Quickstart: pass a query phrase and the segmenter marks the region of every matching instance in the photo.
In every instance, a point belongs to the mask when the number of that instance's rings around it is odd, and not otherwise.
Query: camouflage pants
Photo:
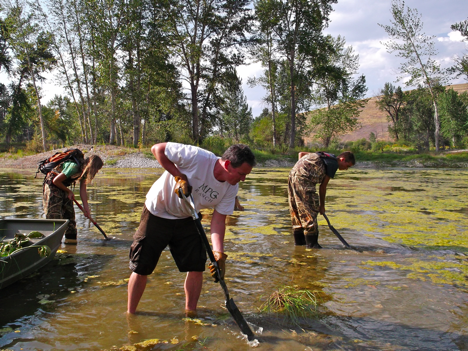
[[[43,190],[43,207],[45,215],[47,219],[69,219],[69,222],[65,237],[71,239],[76,239],[77,235],[74,206],[72,200],[68,199],[66,192],[63,191],[54,185],[50,184],[44,183]]]
[[[294,230],[303,229],[305,235],[311,234],[314,235],[318,235],[318,229],[317,218],[319,211],[319,197],[316,191],[314,182],[313,184],[310,179],[302,177],[296,172],[292,171],[289,176],[288,181],[288,198],[290,214],[291,216],[292,226]]]

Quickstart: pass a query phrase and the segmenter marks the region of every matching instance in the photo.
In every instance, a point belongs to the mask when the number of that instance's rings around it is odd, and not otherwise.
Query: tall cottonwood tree
[[[167,25],[164,29],[166,36],[170,42],[168,47],[173,57],[175,66],[180,68],[181,76],[189,87],[189,97],[192,120],[192,138],[197,144],[210,131],[214,123],[213,102],[219,92],[218,87],[227,71],[243,63],[244,59],[239,50],[247,42],[246,35],[251,19],[251,12],[248,7],[249,0],[170,0],[163,2],[152,0],[152,6],[164,12],[164,20]]]
[[[296,118],[297,110],[296,91],[300,77],[304,69],[304,61],[307,57],[311,62],[313,57],[317,56],[317,52],[323,47],[323,31],[329,23],[329,15],[332,10],[331,5],[337,2],[336,0],[260,0],[256,2],[257,16],[262,27],[267,28],[271,28],[273,41],[278,54],[287,61],[288,66],[290,106],[289,109],[290,119],[289,145],[292,149],[295,145],[296,135]]]
[[[333,138],[343,133],[354,130],[358,123],[357,119],[361,109],[368,100],[362,100],[367,90],[365,78],[363,75],[357,76],[359,67],[359,57],[351,46],[347,46],[344,38],[340,36],[335,38],[327,35],[326,40],[328,49],[322,53],[321,65],[312,65],[309,73],[310,79],[314,85],[313,98],[318,105],[325,106],[325,108],[312,114],[311,123],[314,130],[322,140],[325,146],[328,147]]]
[[[393,125],[388,129],[394,136],[396,141],[400,140],[401,118],[401,112],[404,107],[405,96],[400,86],[395,87],[390,83],[386,82],[384,88],[380,91],[381,95],[377,99],[376,103],[379,109],[387,113],[387,118]]]
[[[248,135],[252,121],[252,112],[247,103],[247,99],[242,89],[242,80],[237,75],[235,71],[230,74],[230,79],[226,81],[222,88],[221,100],[219,108],[220,114],[219,122],[220,132],[224,135],[233,139],[238,143],[242,137]]]
[[[47,14],[40,1],[36,1],[36,8],[42,16],[42,21],[47,29],[54,34],[52,48],[58,62],[58,69],[59,75],[65,78],[63,86],[70,95],[74,103],[74,106],[79,123],[82,142],[86,143],[90,142],[89,132],[92,136],[91,127],[89,124],[89,118],[86,117],[86,107],[82,90],[82,76],[79,69],[79,54],[77,42],[77,34],[73,27],[73,24],[76,17],[75,11],[76,7],[66,0],[49,0],[46,4],[48,11]]]
[[[456,66],[452,67],[451,71],[457,72],[457,75],[465,74],[468,81],[468,54],[464,54],[461,58],[457,58],[456,61]],[[464,36],[464,40],[468,42],[468,18],[467,20],[453,24],[451,27],[452,30],[455,30],[460,31],[461,35]]]
[[[439,95],[439,99],[441,123],[441,134],[446,138],[450,140],[453,147],[462,146],[461,141],[468,131],[468,104],[464,101],[468,101],[468,96],[465,91],[461,97],[460,95],[452,89],[448,89]]]
[[[435,36],[427,36],[423,31],[423,23],[417,9],[412,9],[405,6],[405,2],[400,0],[393,0],[391,7],[392,18],[391,25],[387,25],[379,24],[387,33],[391,39],[383,43],[389,53],[396,52],[396,56],[404,59],[399,68],[400,72],[399,80],[410,78],[404,82],[407,87],[423,84],[429,91],[432,101],[434,113],[435,150],[439,152],[439,145],[440,125],[436,92],[434,88],[434,83],[442,84],[445,80],[439,65],[432,57],[437,54],[434,44],[434,40]]]
[[[124,23],[120,37],[121,46],[126,55],[126,59],[124,65],[124,69],[122,73],[127,93],[131,103],[131,108],[133,132],[133,146],[137,148],[140,137],[141,123],[141,112],[143,100],[139,98],[145,94],[142,90],[143,69],[142,65],[146,49],[143,42],[145,37],[144,18],[145,14],[144,9],[145,5],[143,1],[137,0],[130,0],[125,8],[125,16],[123,20]]]
[[[3,71],[9,72],[11,67],[11,58],[8,52],[8,46],[9,30],[5,22],[1,17],[0,19],[0,71],[5,70]],[[0,12],[2,11],[2,7],[0,3]]]
[[[405,92],[405,106],[402,112],[402,139],[411,142],[420,151],[428,151],[430,148],[430,142],[434,142],[434,129],[435,129],[433,116],[434,112],[433,104],[431,95],[429,91],[426,87],[421,86],[409,92]]]
[[[96,73],[95,75],[96,83],[105,94],[101,95],[110,106],[106,111],[109,116],[108,120],[109,126],[109,143],[112,144],[116,143],[118,129],[120,134],[120,144],[124,144],[122,125],[122,116],[119,112],[119,85],[121,77],[121,67],[119,63],[118,53],[119,47],[119,36],[122,30],[124,23],[125,8],[127,5],[124,0],[105,0],[100,2],[92,0],[81,0],[83,3],[82,8],[86,15],[83,19],[83,23],[87,28],[89,35],[87,42],[87,50],[93,61],[93,69]]]
[[[9,29],[8,43],[14,53],[14,57],[17,62],[17,70],[23,78],[28,79],[31,83],[34,89],[40,126],[43,150],[47,152],[46,139],[46,133],[44,120],[42,112],[41,96],[39,82],[44,80],[43,73],[52,70],[56,61],[50,49],[52,44],[51,34],[43,30],[37,22],[37,18],[33,8],[24,3],[14,3],[16,4],[9,3],[7,9],[6,23]],[[21,85],[17,87],[21,90]]]
[[[278,59],[275,53],[275,44],[273,40],[273,23],[269,21],[264,20],[262,21],[258,21],[258,27],[256,31],[256,45],[253,46],[252,53],[253,58],[258,62],[260,62],[265,69],[262,76],[258,77],[249,78],[248,82],[250,86],[262,85],[268,93],[264,100],[270,105],[272,125],[272,143],[274,148],[278,145],[277,134],[277,126],[276,122],[277,112],[277,81]],[[255,3],[255,11],[257,15],[261,14],[269,11],[268,7],[269,3],[260,1]]]

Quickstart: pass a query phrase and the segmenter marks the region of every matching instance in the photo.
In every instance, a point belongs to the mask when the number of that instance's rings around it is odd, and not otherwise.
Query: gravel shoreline
[[[162,168],[156,159],[148,157],[146,153],[135,151],[131,149],[114,146],[96,146],[80,144],[71,146],[69,148],[78,148],[84,152],[87,157],[94,154],[100,156],[104,162],[104,168]],[[357,161],[355,168],[359,169],[404,167],[411,168],[468,168],[468,163],[458,162],[446,162],[442,160],[422,162],[418,160],[403,162],[398,161],[392,162]],[[15,159],[15,155],[0,158],[0,168],[7,169],[37,169],[38,163],[42,160],[51,156],[57,152],[66,151],[68,148],[62,148],[47,152]],[[292,168],[295,163],[287,160],[269,160],[257,164],[256,168]]]
[[[24,157],[16,159],[13,157],[4,157],[0,159],[0,168],[8,169],[12,168],[19,169],[37,169],[38,163],[44,159],[49,157],[58,152],[62,152],[70,148],[78,148],[85,152],[86,157],[94,154],[100,156],[104,162],[104,168],[162,168],[157,160],[149,157],[144,152],[138,152],[124,153],[121,148],[114,146],[102,146],[94,147],[90,145],[74,145],[67,148],[56,149],[52,151]],[[283,167],[288,168],[294,167],[294,163],[286,160],[276,161],[278,160],[269,160],[263,163],[259,163],[256,167],[279,168]]]

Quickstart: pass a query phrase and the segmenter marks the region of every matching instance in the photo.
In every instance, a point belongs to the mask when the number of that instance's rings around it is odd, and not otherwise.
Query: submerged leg
[[[136,309],[145,289],[147,281],[147,276],[138,274],[133,272],[130,277],[128,285],[128,303],[127,312],[133,314],[135,313]]]
[[[203,272],[192,271],[187,273],[187,277],[186,278],[184,287],[186,296],[186,304],[185,308],[187,317],[190,314],[195,314],[196,316],[196,311],[197,305],[201,292],[203,280]]]

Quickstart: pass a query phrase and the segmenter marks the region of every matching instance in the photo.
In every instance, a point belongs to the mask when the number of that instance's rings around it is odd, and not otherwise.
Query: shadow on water
[[[70,295],[82,287],[87,276],[94,274],[100,270],[113,257],[96,254],[88,255],[89,254],[57,254],[52,261],[37,272],[1,290],[0,291],[0,327],[20,328],[34,316],[40,319],[40,314],[53,310],[56,304],[60,304]]]
[[[350,340],[354,340],[357,347],[360,341],[370,341],[363,349],[371,349],[376,346],[381,347],[401,347],[412,350],[435,350],[459,348],[461,350],[466,350],[468,346],[468,336],[457,332],[450,332],[434,329],[417,327],[395,322],[390,322],[368,318],[349,317],[337,316],[330,316],[322,319],[322,321],[330,330],[339,331],[344,336]]]

